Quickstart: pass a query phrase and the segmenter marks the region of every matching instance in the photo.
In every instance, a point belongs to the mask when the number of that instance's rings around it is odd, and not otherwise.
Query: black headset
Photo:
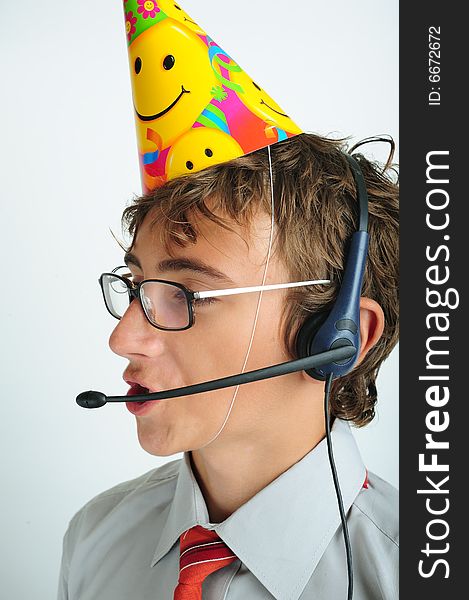
[[[346,154],[356,186],[359,206],[359,220],[358,229],[352,236],[343,275],[343,279],[335,302],[330,312],[321,312],[308,317],[297,333],[296,342],[297,356],[301,358],[313,355],[322,352],[326,349],[331,350],[348,346],[355,349],[354,354],[343,360],[336,360],[305,371],[312,377],[319,380],[325,380],[328,374],[333,374],[334,378],[341,377],[350,372],[356,362],[360,348],[360,301],[363,278],[368,248],[368,196],[364,179],[358,162],[350,155]]]

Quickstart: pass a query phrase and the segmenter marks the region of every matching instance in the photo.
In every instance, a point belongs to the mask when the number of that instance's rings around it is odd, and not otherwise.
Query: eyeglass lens
[[[152,324],[168,329],[185,329],[189,324],[189,305],[184,291],[177,286],[167,283],[151,281],[146,281],[140,287],[140,297],[145,314]],[[121,318],[129,306],[131,297],[129,288],[122,279],[110,274],[105,274],[102,279],[104,298],[109,311],[115,318]]]

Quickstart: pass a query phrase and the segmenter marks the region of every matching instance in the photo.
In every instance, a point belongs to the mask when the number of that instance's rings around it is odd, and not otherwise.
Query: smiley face
[[[238,92],[238,96],[248,109],[262,119],[268,124],[293,134],[300,134],[302,131],[273,99],[256,83],[243,71],[233,71],[231,75],[231,80],[242,87],[242,92]]]
[[[158,4],[162,11],[167,15],[175,20],[183,23],[187,27],[196,33],[200,35],[207,35],[205,31],[194,21],[191,18],[179,5],[178,3],[173,0],[158,0]]]
[[[210,166],[234,159],[244,155],[244,151],[235,139],[220,130],[207,127],[200,127],[192,129],[178,139],[169,152],[167,160],[166,171],[169,180],[179,176],[199,171]]]
[[[207,47],[198,35],[174,19],[167,17],[139,35],[129,47],[129,55],[139,150],[143,154],[167,148],[183,133],[193,125],[200,114],[212,99],[211,90],[218,82],[209,61]],[[162,147],[157,147],[153,140],[159,139]],[[147,135],[150,128],[155,133],[151,136]]]

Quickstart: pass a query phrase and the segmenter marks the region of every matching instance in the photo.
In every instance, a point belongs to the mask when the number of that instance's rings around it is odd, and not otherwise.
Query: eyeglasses
[[[99,281],[106,307],[110,314],[117,319],[121,319],[132,301],[138,299],[145,315],[150,324],[158,329],[168,331],[180,331],[187,330],[195,324],[195,310],[196,306],[210,303],[210,299],[217,297],[314,285],[328,284],[331,280],[319,280],[249,287],[204,291],[192,291],[183,285],[176,282],[158,279],[148,279],[135,284],[127,277],[115,273],[125,267],[118,267],[111,273],[104,273],[100,276]]]

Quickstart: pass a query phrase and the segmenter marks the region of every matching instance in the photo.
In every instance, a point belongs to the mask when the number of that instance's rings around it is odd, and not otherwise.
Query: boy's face
[[[110,336],[110,348],[129,362],[124,374],[124,380],[138,382],[153,391],[176,388],[240,373],[246,356],[255,317],[259,292],[216,298],[210,303],[195,306],[196,323],[186,331],[170,332],[156,329],[146,319],[139,303],[134,300]],[[157,227],[150,228],[151,214],[145,220],[138,231],[129,266],[135,281],[154,278],[179,282],[194,291],[261,285],[267,256],[270,231],[270,217],[258,214],[249,236],[245,229],[232,225],[237,233],[230,232],[207,220],[202,221],[197,243],[184,248],[174,247],[173,256],[168,255],[159,239]],[[204,447],[222,427],[235,391],[235,387],[152,403],[150,410],[136,417],[139,440],[143,448],[151,454],[163,456]],[[301,374],[295,374],[241,386],[230,417],[223,431],[213,445],[242,441],[247,443],[272,426],[273,418],[280,427],[286,399]],[[251,370],[288,360],[288,355],[284,352],[280,327],[285,291],[264,291],[254,340],[245,370]],[[266,284],[288,282],[290,278],[276,257],[272,257],[268,269]],[[219,276],[189,268],[190,261],[217,271]],[[160,263],[169,259],[173,261],[172,267]]]

